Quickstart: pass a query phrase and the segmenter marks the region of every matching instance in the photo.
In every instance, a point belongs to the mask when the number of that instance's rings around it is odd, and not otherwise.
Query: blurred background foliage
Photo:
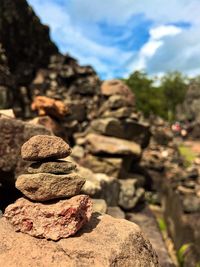
[[[151,78],[143,71],[136,71],[127,78],[123,80],[131,89],[134,93],[136,98],[136,105],[138,109],[142,111],[146,117],[150,116],[152,113],[158,115],[167,120],[172,121],[175,119],[177,105],[183,103],[189,84],[195,79],[190,79],[179,72],[175,71],[164,74],[161,78],[155,77]],[[199,80],[199,77],[194,78]]]

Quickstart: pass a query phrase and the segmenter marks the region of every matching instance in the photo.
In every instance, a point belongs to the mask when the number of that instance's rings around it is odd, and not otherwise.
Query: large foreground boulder
[[[0,235],[1,239],[0,260],[0,266],[9,267],[28,267],[41,267],[45,266],[52,267],[64,266],[73,267],[109,267],[107,266],[124,267],[152,267],[159,266],[157,256],[150,243],[147,239],[145,239],[139,227],[133,223],[123,220],[115,219],[108,215],[100,215],[95,213],[89,223],[77,234],[73,238],[63,239],[57,242],[49,241],[42,239],[37,239],[21,233],[16,233],[3,217],[0,221]]]

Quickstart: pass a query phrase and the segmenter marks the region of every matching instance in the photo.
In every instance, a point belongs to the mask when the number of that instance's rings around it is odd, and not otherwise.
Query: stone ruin
[[[129,222],[115,219],[107,215],[95,214],[92,215],[92,202],[88,195],[79,195],[81,188],[85,182],[85,179],[73,172],[77,166],[65,158],[70,155],[71,150],[68,144],[58,137],[45,135],[35,135],[22,145],[21,154],[23,159],[29,161],[33,162],[28,169],[29,174],[23,174],[18,177],[16,182],[16,186],[25,196],[17,200],[14,204],[10,204],[6,209],[2,219],[0,221],[1,226],[0,230],[2,243],[4,247],[1,251],[0,262],[1,266],[36,266],[58,266],[57,264],[72,266],[110,266],[114,264],[116,266],[159,266],[157,256],[148,240],[144,238],[138,226]],[[44,242],[42,239],[31,240],[28,235],[49,240],[58,241],[53,243],[49,241]],[[62,239],[76,234],[78,230],[79,234],[73,239]],[[7,225],[5,219],[9,221],[12,226]],[[14,231],[22,233],[17,235]],[[9,245],[12,239],[13,245]],[[60,250],[65,253],[62,256]],[[82,227],[82,232],[79,231]]]
[[[85,182],[80,192],[81,195],[89,195],[92,199],[94,211],[106,213],[118,218],[125,218],[140,225],[153,245],[159,257],[161,266],[174,266],[167,252],[153,215],[147,203],[152,203],[163,207],[165,219],[169,233],[172,238],[177,251],[185,244],[192,244],[185,255],[185,266],[195,267],[199,260],[199,225],[199,158],[189,167],[185,166],[169,127],[164,121],[155,117],[147,121],[135,107],[135,96],[121,80],[115,80],[102,82],[90,66],[80,66],[77,61],[68,55],[61,55],[56,47],[49,38],[48,27],[41,25],[33,10],[29,7],[25,0],[2,0],[0,14],[0,107],[5,110],[0,110],[0,140],[1,144],[0,155],[0,209],[4,210],[7,206],[23,195],[14,186],[18,176],[27,183],[26,177],[40,177],[42,181],[41,174],[33,173],[38,167],[42,172],[47,168],[46,161],[42,163],[34,163],[31,167],[29,162],[21,159],[20,154],[21,146],[33,136],[38,135],[59,136],[69,143],[73,150],[67,160],[62,159],[57,161],[70,161],[71,167],[77,166],[70,174],[76,177],[84,177]],[[31,261],[36,258],[36,263],[46,264],[46,259],[50,266],[57,266],[70,258],[65,255],[72,255],[70,264],[82,267],[82,263],[85,259],[88,266],[109,266],[110,262],[118,262],[116,266],[131,266],[132,262],[138,262],[133,245],[145,253],[151,250],[150,246],[140,236],[140,230],[127,221],[116,220],[107,215],[97,216],[93,214],[89,222],[75,234],[75,238],[62,239],[56,244],[36,239],[22,233],[16,234],[4,218],[0,220],[0,236],[5,247],[12,247],[9,251],[5,249],[0,256],[0,265],[15,266],[19,263],[30,266]],[[15,202],[21,205],[38,205],[42,207],[46,201],[50,201],[52,205],[59,200],[29,200],[25,198],[24,202],[20,204],[20,199]],[[122,253],[112,255],[105,247],[105,242]],[[8,108],[12,108],[16,117],[27,121],[16,120]],[[111,236],[112,240],[106,238],[101,235],[105,232]],[[84,246],[84,256],[81,248],[75,252],[80,243]],[[64,176],[69,174],[48,174],[50,176]],[[147,267],[150,262],[144,261],[139,263]],[[140,238],[141,247],[134,243]],[[44,259],[38,256],[43,251]],[[130,260],[119,262],[121,258]],[[92,250],[88,243],[94,244]],[[136,236],[135,242],[130,236]],[[16,250],[20,257],[16,259]],[[56,255],[53,263],[52,254]],[[156,259],[152,265],[157,266]],[[8,48],[7,43],[13,44]],[[52,161],[54,168],[56,163]],[[128,246],[130,250],[124,250]],[[35,33],[32,35],[30,29]],[[28,192],[22,191],[24,195]],[[16,31],[16,27],[21,31]],[[59,201],[69,201],[63,199]],[[144,249],[143,245],[149,249]]]

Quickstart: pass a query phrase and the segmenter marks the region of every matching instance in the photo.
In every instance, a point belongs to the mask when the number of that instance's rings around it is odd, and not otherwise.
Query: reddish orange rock
[[[47,115],[49,115],[56,118],[61,118],[68,114],[69,114],[69,108],[61,101],[57,100],[44,96],[36,96],[31,106],[31,107],[33,111],[37,111],[40,116]]]
[[[5,211],[4,216],[14,227],[15,231],[18,231],[29,234],[29,235],[40,238],[44,238],[53,240],[57,240],[68,237],[73,235],[87,223],[90,219],[92,212],[92,202],[89,196],[83,195],[79,195],[67,200],[62,200],[54,203],[44,204],[38,203],[34,203],[24,198],[18,199],[15,203],[8,206]]]

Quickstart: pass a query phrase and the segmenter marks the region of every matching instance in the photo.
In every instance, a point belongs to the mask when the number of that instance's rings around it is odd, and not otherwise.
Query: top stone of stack
[[[133,105],[135,101],[133,93],[132,93],[127,85],[120,80],[114,79],[112,80],[110,80],[104,81],[101,87],[101,91],[102,95],[109,97],[109,96],[120,95],[122,99],[124,99],[126,103],[126,104],[130,104]]]
[[[39,161],[49,159],[53,159],[53,160],[65,158],[71,154],[71,149],[67,143],[65,142],[60,138],[55,136],[41,135],[36,135],[38,136],[34,136],[31,138],[25,143],[23,145],[21,149],[21,155],[24,160],[31,161]]]

